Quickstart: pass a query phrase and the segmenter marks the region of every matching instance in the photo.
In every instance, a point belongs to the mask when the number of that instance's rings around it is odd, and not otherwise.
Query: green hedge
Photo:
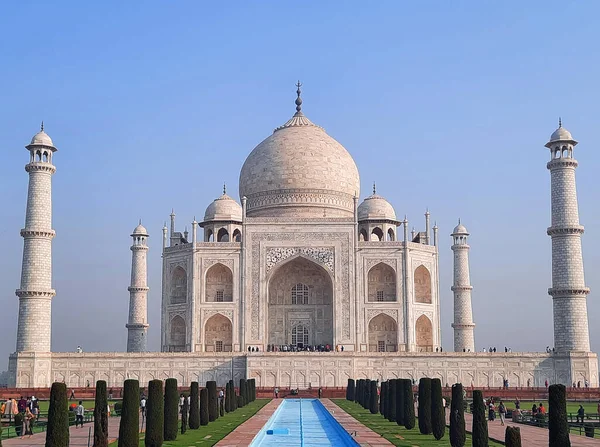
[[[199,390],[199,386],[198,382],[192,382],[190,392],[190,402],[189,425],[189,429],[198,429],[200,426]]]
[[[555,447],[570,447],[569,430],[566,409],[566,389],[564,385],[556,384],[551,386],[548,388],[549,394],[549,410],[548,414],[549,434],[549,445]]]
[[[488,447],[489,443],[488,430],[485,405],[482,392],[479,390],[473,390],[473,411],[472,434],[472,443],[473,447]]]
[[[464,412],[464,397],[462,384],[458,383],[452,386],[452,395],[450,411],[450,442],[452,447],[464,447],[466,440],[466,436]]]
[[[120,423],[119,428],[118,443],[118,447],[138,447],[139,443],[139,408],[140,394],[139,383],[137,380],[129,379],[124,382],[122,406]]]
[[[209,401],[208,390],[204,387],[200,392],[200,425],[203,426],[208,425],[209,421]]]
[[[69,415],[66,384],[62,383],[53,383],[51,389],[50,400],[49,405],[45,447],[69,447]]]
[[[404,396],[405,392],[403,386],[403,379],[395,379],[395,389],[394,396],[390,398],[394,401],[395,415],[395,419],[398,425],[404,425],[404,416],[405,412],[404,403]]]
[[[208,391],[208,406],[209,422],[212,422],[218,419],[218,403],[217,392],[216,381],[207,381],[206,384],[206,388]]]
[[[436,440],[440,440],[444,436],[446,424],[445,417],[445,409],[443,405],[442,385],[439,378],[433,378],[431,384],[431,414],[432,432]]]
[[[396,403],[398,380],[396,379],[391,379],[388,383],[388,394],[389,406],[387,410],[387,419],[391,422],[395,422],[396,420],[397,407]]]
[[[409,379],[402,379],[403,386],[404,392],[404,425],[406,429],[410,430],[414,428],[416,423],[415,419],[414,404],[414,398],[412,385],[412,381]]]
[[[168,378],[165,382],[164,411],[164,441],[173,441],[177,439],[178,429],[179,398],[178,392],[177,379],[173,378]]]
[[[377,382],[375,381],[371,381],[370,384],[370,391],[369,396],[370,394],[369,410],[371,414],[377,414],[378,412],[378,397]]]
[[[246,379],[241,378],[243,379],[240,379],[239,390],[239,397],[242,399],[238,399],[238,406],[241,407],[245,406],[247,404],[246,397]]]
[[[146,408],[146,422],[145,445],[147,447],[161,447],[163,443],[164,427],[164,407],[163,384],[161,380],[156,379],[149,382],[148,389],[148,396]]]
[[[424,377],[420,379],[418,391],[418,424],[420,433],[425,435],[432,433],[431,404],[431,388],[432,382],[431,378]]]
[[[346,393],[346,399],[350,401],[354,401],[355,382],[354,379],[348,379],[348,383]]]
[[[108,421],[107,398],[107,386],[106,381],[97,381],[96,386],[94,410],[94,436],[93,447],[107,447],[108,443]]]
[[[520,431],[520,428],[518,427],[507,426],[505,433],[505,447],[522,447]],[[549,445],[554,445],[553,443]]]

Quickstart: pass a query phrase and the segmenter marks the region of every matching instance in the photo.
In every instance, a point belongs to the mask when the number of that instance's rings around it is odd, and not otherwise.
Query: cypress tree
[[[254,377],[252,380],[251,378],[251,401],[255,401],[256,399],[256,381]]]
[[[231,395],[231,407],[232,411],[233,411],[237,410],[238,406],[237,405],[237,398],[235,390],[234,382],[235,381],[231,380],[229,381],[230,385]]]
[[[404,424],[406,429],[410,430],[415,427],[415,422],[414,399],[413,392],[412,383],[410,379],[403,379],[404,399]]]
[[[482,392],[479,390],[473,390],[473,405],[472,428],[472,443],[473,447],[488,447],[489,443],[488,430],[485,405]],[[551,443],[551,445],[555,445]]]
[[[189,424],[189,429],[198,429],[200,426],[200,420],[199,397],[199,386],[198,382],[192,382],[190,392],[190,401]]]
[[[371,414],[377,414],[378,412],[378,397],[377,382],[375,381],[371,381],[370,386],[371,384],[370,394],[369,392],[370,396],[369,409]]]
[[[69,447],[69,415],[66,384],[62,383],[53,383],[51,389],[50,400],[49,405],[45,447]]]
[[[355,383],[354,379],[348,379],[348,383],[346,393],[346,399],[349,401],[354,401],[354,389]]]
[[[93,447],[107,447],[108,443],[108,422],[107,399],[107,386],[106,381],[97,381],[96,384],[95,403],[94,410],[94,438]]]
[[[215,381],[209,381],[206,383],[206,387],[208,394],[208,406],[209,422],[212,422],[218,419],[218,403],[216,383]]]
[[[230,411],[230,400],[229,381],[226,385],[225,390],[224,404],[224,408],[225,412],[229,413]]]
[[[163,443],[164,427],[164,408],[163,381],[156,379],[149,382],[148,391],[148,398],[146,408],[147,413],[146,420],[145,447],[161,447]]]
[[[397,425],[404,425],[404,414],[405,410],[404,397],[405,392],[404,387],[404,379],[396,379],[395,392],[394,394],[395,398],[395,403],[396,419]]]
[[[432,434],[431,407],[431,378],[424,377],[420,379],[419,383],[418,400],[418,419],[419,429],[421,434]]]
[[[177,380],[173,378],[168,378],[165,383],[164,410],[164,441],[171,441],[176,440],[178,431],[179,395],[178,397]]]
[[[188,416],[189,408],[188,399],[186,398],[185,397],[184,402],[182,409],[181,424],[181,434],[185,434],[187,428],[188,422]]]
[[[452,386],[452,396],[450,412],[450,443],[452,447],[464,447],[466,440],[466,436],[464,412],[464,405],[463,388],[462,384],[458,383]]]
[[[370,378],[365,380],[364,391],[364,395],[363,408],[365,409],[369,409],[370,401],[371,382]]]
[[[387,391],[388,383],[389,382],[385,381],[381,383],[380,402],[380,414],[386,417],[386,411],[387,395]]]
[[[505,447],[522,447],[521,441],[520,428],[516,427],[507,426],[505,433]],[[554,444],[549,444],[552,445]]]
[[[219,405],[219,410],[220,416],[224,416],[225,411],[224,410],[224,401],[222,400],[220,400]]]
[[[241,407],[245,406],[247,404],[246,399],[246,379],[241,378],[243,379],[240,379],[239,392],[239,396],[242,398],[239,401]]]
[[[124,382],[123,396],[118,439],[118,447],[138,447],[139,443],[139,400],[140,396],[139,383],[137,380],[129,379]],[[103,413],[106,415],[106,402],[105,400]],[[96,422],[96,409],[94,410],[95,424]],[[108,431],[106,431],[106,438],[108,435]],[[95,398],[97,403],[98,396]]]
[[[549,416],[548,420],[549,428],[549,445],[556,447],[570,447],[569,428],[567,420],[566,405],[566,390],[564,385],[557,384],[551,385],[548,389],[549,393]]]
[[[200,392],[200,425],[203,426],[208,425],[209,421],[209,401],[208,390],[204,387]]]
[[[396,396],[398,383],[398,379],[393,379],[388,382],[388,387],[389,407],[387,411],[387,419],[391,422],[396,422]]]
[[[439,378],[433,378],[431,384],[431,413],[432,431],[436,440],[440,440],[444,436],[446,424],[445,423],[445,409],[443,405],[442,386]]]
[[[361,385],[361,379],[357,379],[355,383],[356,387],[355,389],[354,402],[357,403],[359,402],[360,389]]]

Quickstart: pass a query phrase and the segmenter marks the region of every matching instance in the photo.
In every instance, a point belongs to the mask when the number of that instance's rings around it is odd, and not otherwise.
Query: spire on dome
[[[223,186],[223,193],[225,196],[226,192],[226,183],[224,183]]]
[[[377,183],[373,182],[373,195],[377,194],[376,193],[376,184]]]
[[[559,118],[559,128],[563,127],[562,126],[562,121],[560,116]]]
[[[40,131],[43,132],[44,130],[44,123],[42,119],[41,123],[41,127]]]
[[[301,90],[300,88],[302,85],[298,79],[297,85],[296,83],[297,91],[297,97],[295,101],[296,107],[296,115],[302,115],[301,108],[302,103],[301,94]]]

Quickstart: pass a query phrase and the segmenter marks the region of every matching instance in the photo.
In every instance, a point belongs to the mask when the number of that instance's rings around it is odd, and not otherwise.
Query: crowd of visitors
[[[0,405],[0,416],[9,419],[9,424],[17,414],[22,414],[21,440],[26,436],[31,436],[33,433],[33,428],[36,420],[39,416],[39,401],[35,396],[27,397],[21,396],[19,400],[13,399],[8,399]]]
[[[333,352],[331,345],[327,344],[313,345],[296,345],[290,344],[284,345],[280,345],[269,344],[267,347],[267,352]],[[344,352],[344,346],[342,345],[335,345],[335,352]]]

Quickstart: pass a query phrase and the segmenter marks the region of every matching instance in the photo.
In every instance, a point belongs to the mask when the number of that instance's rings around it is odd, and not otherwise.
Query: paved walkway
[[[256,413],[255,415],[240,425],[233,431],[215,445],[218,447],[245,447],[249,446],[253,439],[266,423],[284,399],[273,399]]]
[[[512,422],[507,420],[504,427],[501,424],[499,418],[494,421],[488,421],[488,433],[491,438],[498,440],[504,441],[506,425],[519,427],[521,432],[521,438],[523,446],[532,447],[548,447],[548,429],[537,427]],[[582,436],[570,434],[571,447],[584,447],[591,446],[600,447],[600,439],[594,438],[589,438]],[[465,421],[467,430],[471,432],[472,426],[472,413],[465,413]]]
[[[92,422],[84,424],[83,428],[75,428],[75,426],[70,426],[70,447],[88,447],[88,437],[92,438],[89,445],[93,445],[93,437],[94,431]],[[45,446],[46,432],[34,434],[31,438],[25,437],[24,439],[16,438],[12,438],[2,441],[2,447],[14,447]],[[115,441],[118,437],[120,417],[111,417],[109,420],[109,432],[108,436],[109,442]]]
[[[384,447],[393,446],[393,444],[381,436],[358,421],[342,409],[328,399],[321,399],[321,402],[330,413],[346,431],[350,433],[359,444],[364,447]]]

